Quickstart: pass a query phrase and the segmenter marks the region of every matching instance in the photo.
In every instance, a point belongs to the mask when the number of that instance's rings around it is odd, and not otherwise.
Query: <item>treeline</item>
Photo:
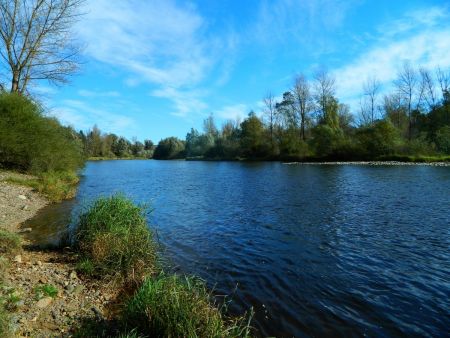
[[[144,140],[144,143],[140,142],[135,139],[131,142],[125,138],[112,133],[102,133],[100,129],[96,125],[90,130],[85,132],[81,131],[78,132],[78,136],[82,144],[83,151],[86,158],[151,158],[155,147],[151,140]]]
[[[153,158],[160,159],[188,158],[209,159],[336,160],[411,159],[433,156],[437,158],[450,154],[450,72],[439,69],[432,71],[414,67],[409,63],[405,63],[398,73],[391,93],[381,95],[385,90],[375,77],[365,81],[358,111],[351,113],[349,105],[340,102],[336,95],[336,79],[326,71],[317,72],[311,80],[302,74],[296,77],[292,87],[284,93],[279,101],[271,94],[266,95],[261,117],[252,112],[242,121],[227,121],[218,129],[212,115],[204,121],[203,133],[191,128],[184,141],[173,137],[161,140],[155,150]]]

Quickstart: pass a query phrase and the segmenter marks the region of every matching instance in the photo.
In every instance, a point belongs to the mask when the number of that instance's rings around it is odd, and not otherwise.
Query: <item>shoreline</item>
[[[288,165],[343,165],[366,166],[433,166],[446,167],[450,166],[450,162],[413,162],[391,161],[332,161],[328,162],[327,161],[323,162],[283,162],[283,164]]]
[[[76,253],[67,248],[46,249],[37,247],[32,241],[25,239],[24,234],[32,233],[33,229],[25,229],[21,227],[26,221],[32,218],[42,209],[52,203],[48,199],[30,187],[10,183],[4,180],[10,177],[33,180],[34,176],[17,173],[12,171],[0,171],[0,229],[21,236],[21,249],[13,255],[6,258],[6,267],[5,272],[0,278],[0,298],[6,300],[11,333],[13,337],[19,336],[46,337],[71,337],[75,331],[88,323],[99,323],[107,318],[108,310],[116,297],[116,289],[107,283],[79,276],[76,271]],[[56,293],[51,296],[44,294],[40,295],[37,290],[48,286],[54,287]]]

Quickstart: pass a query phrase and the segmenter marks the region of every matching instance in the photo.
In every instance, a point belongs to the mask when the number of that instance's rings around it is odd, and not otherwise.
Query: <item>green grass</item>
[[[53,285],[47,284],[43,284],[45,285],[40,285],[35,287],[34,290],[36,300],[39,300],[45,297],[49,297],[54,298],[58,295],[58,289]]]
[[[119,194],[109,197],[101,198],[94,202],[87,211],[80,216],[77,228],[75,232],[75,242],[79,250],[80,256],[79,268],[83,271],[100,277],[120,275],[127,280],[138,282],[142,281],[145,275],[154,271],[156,266],[156,247],[152,233],[148,228],[145,217],[146,208],[134,205],[132,201]]]
[[[27,179],[15,177],[10,177],[4,180],[10,183],[30,187],[47,197],[51,202],[57,202],[75,197],[77,185],[79,179],[75,172],[59,171],[61,172],[48,172],[39,174],[37,178],[33,179]]]
[[[6,310],[2,304],[0,304],[0,337],[11,337],[10,322],[9,314]]]
[[[11,256],[20,252],[22,248],[21,245],[21,240],[19,236],[19,235],[0,229],[0,255],[9,256]]]
[[[377,160],[384,161],[391,161],[408,162],[427,163],[446,162],[450,162],[450,155],[438,155],[434,156],[416,155],[386,155],[388,156],[384,156],[377,158]]]
[[[202,281],[193,277],[183,277],[161,273],[159,276],[147,279],[132,298],[127,302],[123,315],[123,320],[129,328],[135,328],[141,333],[153,337],[250,337],[249,318],[225,319],[222,310],[215,305],[213,298]]]

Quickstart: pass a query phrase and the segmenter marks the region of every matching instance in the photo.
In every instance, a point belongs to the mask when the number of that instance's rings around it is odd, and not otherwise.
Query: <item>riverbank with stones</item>
[[[372,166],[431,166],[446,167],[450,166],[450,162],[411,162],[389,161],[363,161],[343,162],[336,161],[334,162],[288,162],[283,164],[290,165],[349,165]]]
[[[12,334],[16,337],[71,337],[78,328],[89,323],[99,323],[108,318],[108,313],[117,295],[113,293],[118,289],[107,283],[84,278],[76,273],[76,254],[68,248],[61,248],[56,251],[41,249],[35,246],[29,241],[24,240],[21,252],[9,259],[7,272],[0,278],[0,296],[7,305],[7,309],[10,314]],[[41,209],[50,202],[30,188],[4,182],[7,177],[27,178],[27,175],[1,171],[0,176],[0,228],[12,232],[20,233],[34,231],[30,229],[21,229],[21,224],[36,214]],[[51,289],[51,294],[41,291],[45,288]]]

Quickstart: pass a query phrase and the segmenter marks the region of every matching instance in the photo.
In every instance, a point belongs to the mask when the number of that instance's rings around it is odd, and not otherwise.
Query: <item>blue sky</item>
[[[295,74],[302,72],[309,76],[320,67],[326,67],[336,78],[338,96],[341,102],[350,104],[354,109],[361,95],[363,83],[368,77],[375,76],[388,87],[395,78],[398,67],[406,60],[432,69],[438,66],[450,69],[450,5],[449,1],[319,0],[220,0],[177,1],[173,0],[96,0],[87,2],[84,17],[74,29],[84,47],[81,72],[72,78],[69,85],[54,87],[41,83],[34,88],[35,92],[44,98],[51,114],[58,117],[63,123],[85,130],[97,124],[101,130],[141,140],[150,138],[155,142],[166,136],[184,137],[191,127],[201,130],[203,119],[212,112],[220,127],[223,120],[245,117],[250,110],[261,112],[261,99],[269,90],[278,96],[291,87]]]

